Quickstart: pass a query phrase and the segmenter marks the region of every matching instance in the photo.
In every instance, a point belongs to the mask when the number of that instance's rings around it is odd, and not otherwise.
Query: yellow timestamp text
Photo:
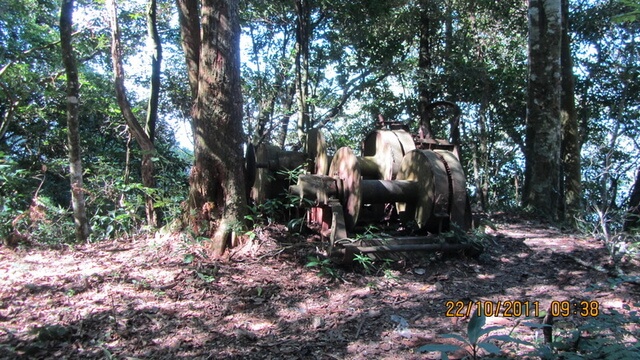
[[[474,312],[477,316],[496,317],[541,317],[548,313],[554,317],[567,317],[572,315],[586,317],[597,317],[600,313],[600,303],[597,301],[571,301],[567,300],[557,301],[551,301],[547,311],[541,310],[542,308],[539,301],[502,300],[496,301],[474,301],[450,300],[445,302],[446,311],[445,312],[445,317],[470,317]]]
[[[600,315],[600,303],[597,301],[586,301],[588,300],[576,301],[564,300],[562,301],[552,301],[549,308],[550,314],[555,317],[565,317],[573,315],[585,317],[596,317]]]
[[[490,317],[494,316],[511,317],[538,317],[540,313],[540,305],[538,301],[521,301],[517,300],[497,301],[456,301],[450,300],[445,302],[446,310],[445,317],[469,317],[475,312],[479,316],[485,316]]]

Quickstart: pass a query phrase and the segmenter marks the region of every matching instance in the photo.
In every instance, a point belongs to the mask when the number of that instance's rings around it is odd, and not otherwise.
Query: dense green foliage
[[[2,86],[0,111],[6,124],[6,131],[0,144],[0,197],[0,236],[4,238],[11,236],[47,243],[67,242],[73,240],[73,224],[71,216],[66,143],[66,104],[63,69],[59,53],[56,2],[27,1],[3,3],[2,7],[17,10],[3,13],[0,20],[1,63],[4,70],[0,78]],[[181,150],[166,122],[160,125],[158,143],[158,188],[145,190],[140,183],[140,152],[131,140],[115,101],[113,82],[109,73],[108,41],[105,36],[107,32],[98,9],[86,8],[87,13],[79,17],[75,41],[80,67],[81,97],[80,116],[82,144],[88,212],[93,230],[92,239],[126,235],[138,232],[144,222],[144,193],[151,191],[168,219],[176,217],[186,189],[186,178],[190,160],[188,152]],[[144,22],[136,24],[137,15],[125,13],[131,32],[127,35],[144,34]],[[137,110],[143,112],[144,106],[142,98]],[[127,151],[132,154],[127,164]],[[139,47],[142,43],[130,45]]]
[[[371,4],[365,1],[348,2],[311,1],[313,24],[310,69],[313,125],[324,127],[334,148],[347,145],[356,148],[380,113],[387,119],[404,121],[415,129],[417,118],[418,83],[427,82],[436,99],[456,102],[462,109],[461,125],[463,160],[475,210],[492,211],[516,209],[520,206],[524,173],[527,64],[527,26],[526,3],[515,1],[451,1],[431,9],[432,55],[433,67],[428,74],[417,71],[419,1],[386,0]],[[637,90],[638,67],[637,46],[639,24],[633,13],[632,1],[571,1],[569,14],[576,87],[576,101],[581,130],[584,193],[582,210],[586,222],[597,223],[597,214],[625,211],[628,205],[628,195],[640,157]],[[259,5],[247,0],[244,12],[245,59],[244,66],[246,124],[251,139],[263,139],[262,128],[270,129],[269,137],[277,144],[282,125],[295,111],[291,107],[295,77],[293,64],[296,50],[294,21],[297,15],[292,4],[281,2]],[[447,120],[452,114],[442,112],[433,125],[440,137],[448,137]],[[290,147],[299,148],[290,125],[288,134]],[[266,112],[270,122],[262,126]]]
[[[474,208],[485,212],[519,208],[523,175],[524,127],[526,114],[527,32],[526,5],[520,1],[451,1],[431,5],[432,69],[427,73],[417,71],[419,8],[418,0],[349,1],[307,0],[311,12],[309,76],[311,125],[323,127],[332,148],[350,146],[357,149],[365,133],[372,128],[379,113],[389,120],[403,121],[415,129],[417,120],[417,86],[426,82],[437,100],[455,101],[463,109],[461,126],[463,159]],[[58,41],[58,3],[50,0],[0,0],[3,11],[0,19],[0,237],[21,234],[43,242],[67,241],[72,237],[70,213],[63,74]],[[94,2],[80,2],[76,14],[75,46],[80,68],[81,90],[80,123],[87,198],[94,239],[139,232],[144,219],[144,193],[152,191],[168,223],[180,213],[180,202],[185,200],[190,156],[175,139],[177,124],[189,118],[190,98],[173,1],[159,3],[159,26],[165,51],[157,148],[158,188],[151,190],[140,186],[140,151],[131,140],[115,101],[103,7]],[[585,222],[615,230],[612,213],[626,210],[630,186],[640,159],[638,53],[639,20],[633,2],[612,0],[590,1],[572,0],[570,12],[576,83],[576,101],[581,127]],[[296,10],[292,1],[246,1],[241,2],[243,61],[243,94],[247,142],[272,142],[294,150],[300,148],[294,129],[296,106],[295,98]],[[145,30],[144,3],[120,4],[130,94],[135,100],[135,112],[144,113],[149,70],[144,49]],[[439,137],[448,137],[447,120],[452,114],[443,111],[433,123]]]

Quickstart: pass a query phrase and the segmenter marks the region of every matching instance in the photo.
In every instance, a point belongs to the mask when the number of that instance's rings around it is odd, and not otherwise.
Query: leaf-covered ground
[[[530,221],[513,221],[496,221],[497,230],[491,230],[486,250],[480,258],[432,257],[427,261],[394,264],[385,272],[379,263],[377,271],[367,274],[359,267],[347,268],[331,265],[326,270],[334,272],[340,279],[318,276],[321,266],[305,266],[322,245],[316,237],[289,239],[277,227],[261,230],[258,237],[224,261],[208,261],[199,255],[199,246],[172,234],[54,249],[47,249],[34,246],[15,249],[0,246],[0,358],[139,359],[408,359],[439,358],[438,353],[418,353],[416,349],[425,344],[444,343],[456,344],[455,339],[442,339],[441,334],[454,333],[464,335],[469,317],[447,317],[447,300],[497,305],[497,301],[537,301],[542,311],[554,300],[585,300],[598,302],[601,314],[616,310],[626,314],[640,299],[640,288],[633,282],[612,283],[608,273],[609,257],[603,243]],[[502,326],[495,334],[511,333],[513,337],[535,343],[541,343],[541,330],[528,325],[525,318],[498,316],[487,318],[487,326]],[[570,332],[587,319],[572,315],[555,319],[554,333]],[[497,343],[505,355],[516,357],[532,351],[530,346]],[[624,269],[631,274],[635,271],[634,262],[629,262]],[[451,357],[465,356],[460,350]],[[631,323],[629,331],[638,333]]]

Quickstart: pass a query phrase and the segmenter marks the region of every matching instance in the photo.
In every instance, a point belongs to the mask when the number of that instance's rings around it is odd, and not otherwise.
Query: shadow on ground
[[[251,256],[238,256],[227,262],[181,261],[185,253],[170,242],[126,244],[125,250],[116,253],[88,245],[77,253],[70,252],[29,250],[17,253],[2,247],[0,265],[7,272],[0,284],[0,357],[4,358],[233,359],[357,359],[382,358],[423,359],[432,356],[414,352],[420,345],[442,341],[440,334],[463,333],[468,317],[446,317],[448,300],[466,303],[538,302],[544,310],[554,300],[587,299],[600,302],[603,309],[638,300],[638,287],[619,287],[614,291],[607,286],[608,274],[578,264],[575,258],[603,266],[607,265],[607,252],[600,244],[536,224],[503,224],[489,237],[485,253],[478,258],[425,257],[425,261],[396,265],[380,274],[365,274],[361,269],[332,267],[342,279],[333,281],[317,276],[318,268],[306,267],[307,256],[314,253],[318,243],[272,235],[273,246]],[[499,314],[490,321],[508,330],[518,326],[518,319]],[[536,337],[536,329],[520,326],[516,332],[521,338],[530,340]],[[38,252],[40,261],[29,260]]]

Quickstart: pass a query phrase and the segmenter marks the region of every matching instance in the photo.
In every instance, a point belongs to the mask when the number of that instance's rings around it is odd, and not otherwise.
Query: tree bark
[[[251,143],[257,146],[273,138],[273,131],[276,126],[273,122],[273,116],[278,98],[283,98],[287,96],[286,92],[288,87],[285,83],[287,78],[287,72],[289,69],[287,58],[287,45],[288,41],[284,40],[282,48],[282,56],[278,67],[275,69],[273,74],[274,82],[270,83],[262,78],[257,81],[258,89],[262,95],[259,101],[259,109],[257,119],[257,124],[252,138]],[[261,74],[259,55],[259,51],[256,42],[255,35],[252,28],[250,32],[252,40],[253,50],[252,56],[257,66],[257,72]],[[290,38],[285,35],[285,39]]]
[[[419,54],[418,65],[419,75],[418,92],[419,96],[418,105],[418,113],[420,121],[420,127],[419,131],[424,138],[434,138],[431,122],[431,114],[429,107],[433,100],[433,96],[429,88],[430,84],[430,75],[432,70],[431,45],[431,13],[429,0],[421,0],[420,3]]]
[[[269,135],[270,131],[268,130],[272,114],[275,107],[275,103],[277,96],[277,92],[278,84],[273,84],[273,91],[269,91],[267,83],[260,75],[256,80],[257,89],[260,93],[262,95],[258,102],[258,115],[256,121],[256,126],[252,133],[251,143],[256,146],[266,140]],[[253,24],[249,24],[249,33],[252,45],[252,56],[253,60],[256,65],[256,71],[258,74],[262,74],[259,58],[259,51],[256,42]],[[276,74],[275,79],[276,82],[280,82],[282,78]]]
[[[201,38],[198,0],[177,0],[177,4],[180,26],[182,47],[184,52],[187,68],[189,83],[191,91],[192,99],[195,102],[198,92],[198,79],[200,58]]]
[[[637,172],[636,179],[633,186],[630,196],[629,201],[629,205],[626,219],[624,225],[624,231],[629,232],[635,231],[640,233],[640,167]]]
[[[477,119],[477,131],[476,138],[473,147],[477,154],[474,157],[474,177],[478,199],[483,212],[486,212],[488,208],[489,182],[490,166],[489,161],[490,157],[489,150],[489,139],[487,127],[488,97],[488,91],[484,91],[482,97]],[[475,164],[476,160],[479,164]]]
[[[296,79],[298,110],[298,117],[297,130],[298,138],[301,144],[306,144],[305,136],[310,127],[309,106],[308,100],[309,94],[308,86],[309,72],[309,51],[311,32],[311,23],[310,6],[308,0],[296,0],[295,5],[297,14],[296,31]]]
[[[8,129],[9,125],[13,120],[13,117],[18,104],[18,101],[15,100],[12,94],[12,92],[7,86],[0,82],[0,86],[6,95],[7,99],[6,103],[8,104],[7,108],[4,112],[2,119],[0,123],[0,141],[3,141],[5,135]],[[0,72],[0,77],[2,74],[2,70],[4,70],[8,67],[4,67]]]
[[[157,122],[161,80],[162,46],[157,26],[157,4],[156,0],[149,0],[147,8],[147,25],[148,35],[151,46],[151,67],[150,94],[148,102],[145,126],[145,132],[149,140],[155,148],[155,138]],[[146,211],[148,224],[155,227],[162,225],[162,212],[160,208],[155,208],[152,196],[146,196]],[[149,188],[156,188],[155,168],[152,158],[152,154],[147,155],[143,155],[143,163],[148,163],[148,165],[142,168],[148,173],[143,176],[143,184]]]
[[[561,11],[560,0],[529,0],[529,67],[526,142],[526,152],[524,205],[540,215],[550,220],[557,220],[559,202],[561,135],[560,98],[560,88],[561,73],[560,60],[561,38]]]
[[[116,0],[107,0],[107,7],[108,10],[112,36],[111,50],[114,73],[114,81],[117,101],[127,124],[136,141],[142,150],[141,176],[143,185],[148,188],[155,188],[155,172],[153,160],[155,153],[155,147],[153,141],[140,124],[132,110],[126,92],[124,81],[124,70],[122,58],[122,47],[120,42],[121,36],[117,16],[117,7]],[[149,195],[145,195],[145,207],[147,224],[154,227],[158,226],[158,216],[153,204],[153,198]]]
[[[576,217],[580,214],[582,193],[581,178],[581,145],[578,120],[575,104],[575,92],[572,55],[571,54],[571,39],[569,33],[569,7],[568,0],[562,0],[562,38],[561,57],[562,79],[561,115],[562,125],[562,139],[563,201],[564,205],[561,212],[561,217],[566,217],[571,225],[575,225]]]
[[[145,131],[152,143],[155,139],[160,89],[161,82],[160,81],[162,57],[162,46],[157,27],[157,4],[156,0],[149,0],[147,11],[147,25],[148,35],[151,45],[152,50],[151,55],[151,70],[150,95],[148,103]]]
[[[271,124],[272,116],[274,111],[277,98],[277,93],[273,93],[268,95],[260,101],[259,110],[257,120],[257,124],[256,129],[253,135],[252,144],[257,145],[269,140],[272,132],[272,128]]]
[[[64,65],[67,77],[67,117],[70,170],[70,179],[76,238],[78,242],[83,242],[87,240],[90,232],[90,227],[86,213],[86,210],[83,185],[83,175],[80,144],[78,115],[79,107],[79,84],[77,67],[73,51],[73,47],[71,42],[72,34],[72,24],[74,4],[74,0],[63,0],[62,3],[60,19],[60,32],[62,55]]]
[[[290,120],[293,107],[296,88],[293,84],[287,88],[287,92],[284,96],[284,103],[283,105],[284,109],[284,113],[280,121],[280,129],[277,134],[276,143],[280,148],[284,149],[286,141],[288,131],[288,127]]]
[[[194,156],[195,160],[190,177],[190,188],[188,206],[190,216],[195,215],[190,221],[196,231],[207,230],[212,239],[211,248],[215,256],[222,255],[228,246],[233,244],[234,234],[242,224],[246,208],[246,198],[243,171],[237,171],[243,162],[242,144],[244,136],[242,126],[242,100],[240,78],[240,55],[239,47],[240,29],[238,15],[238,0],[201,0],[201,40],[189,43],[183,42],[188,48],[188,53],[193,53],[193,45],[200,44],[197,96],[193,110],[193,124],[195,140]]]

